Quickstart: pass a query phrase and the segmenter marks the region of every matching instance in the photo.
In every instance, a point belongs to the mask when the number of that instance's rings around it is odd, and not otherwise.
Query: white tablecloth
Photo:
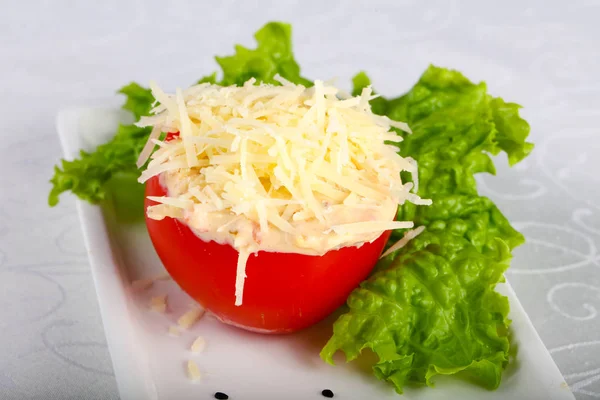
[[[170,89],[190,83],[215,69],[213,54],[230,54],[234,43],[253,45],[252,33],[270,19],[293,22],[295,50],[305,76],[316,78],[340,77],[338,82],[349,87],[349,78],[360,69],[366,70],[382,94],[395,95],[407,90],[429,63],[457,68],[474,80],[488,80],[490,92],[524,105],[523,115],[530,121],[536,149],[529,159],[510,171],[501,158],[498,177],[485,176],[479,180],[482,192],[494,199],[529,241],[517,250],[508,277],[538,331],[578,399],[600,398],[600,173],[600,1],[536,2],[503,1],[499,2],[417,1],[313,1],[233,2],[111,0],[92,2],[59,0],[23,2],[5,2],[2,7],[0,81],[2,128],[0,147],[0,399],[116,399],[118,395],[72,196],[64,196],[59,206],[51,209],[45,205],[53,166],[62,155],[53,123],[59,109],[112,96],[117,88],[133,79],[146,85],[151,78]]]

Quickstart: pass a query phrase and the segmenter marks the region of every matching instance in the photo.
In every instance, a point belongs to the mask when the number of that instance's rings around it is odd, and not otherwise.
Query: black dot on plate
[[[217,392],[214,394],[214,398],[220,400],[225,400],[229,399],[229,396],[226,394],[221,392]]]
[[[327,398],[332,398],[334,397],[334,393],[330,390],[329,389],[325,389],[321,391],[322,396],[323,396]]]

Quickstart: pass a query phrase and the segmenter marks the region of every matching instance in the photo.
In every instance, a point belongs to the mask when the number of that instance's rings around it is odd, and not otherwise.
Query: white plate
[[[285,336],[266,336],[249,333],[224,325],[210,317],[205,317],[190,330],[177,337],[168,336],[167,331],[193,303],[172,281],[157,281],[149,290],[133,291],[130,284],[133,280],[157,276],[164,270],[153,249],[143,224],[131,225],[117,223],[112,205],[102,208],[78,201],[78,209],[120,395],[122,400],[159,399],[211,399],[216,391],[227,393],[231,400],[280,399],[322,399],[321,390],[330,388],[335,394],[335,399],[400,399],[391,386],[376,379],[367,365],[356,362],[345,364],[340,353],[335,368],[326,364],[319,358],[319,351],[330,334],[331,320],[298,334]],[[500,388],[492,392],[445,377],[436,378],[436,388],[407,388],[403,399],[574,399],[558,369],[537,334],[510,286],[506,284],[498,288],[510,299],[515,358],[505,373]],[[90,150],[112,136],[119,121],[131,123],[131,115],[112,107],[115,102],[109,101],[104,108],[82,108],[65,110],[58,115],[57,126],[66,157],[75,158],[80,149]],[[149,298],[161,294],[169,294],[169,311],[165,314],[151,312],[148,307]],[[186,374],[186,362],[191,359],[197,362],[203,375],[200,381],[191,383]],[[190,344],[199,334],[207,340],[206,351],[196,355],[189,351]]]

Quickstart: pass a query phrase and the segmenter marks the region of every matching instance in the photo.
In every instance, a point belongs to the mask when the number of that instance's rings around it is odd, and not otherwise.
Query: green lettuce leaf
[[[408,122],[414,134],[402,133],[401,154],[415,158],[419,165],[418,195],[434,200],[430,207],[405,204],[398,209],[398,219],[414,220],[416,226],[423,225],[427,230],[406,246],[381,260],[372,276],[350,295],[348,302],[349,310],[335,322],[333,335],[322,351],[321,356],[331,364],[334,353],[342,349],[348,361],[357,358],[364,349],[371,349],[379,358],[373,367],[376,376],[393,384],[400,394],[406,384],[431,384],[435,375],[460,373],[490,390],[499,386],[502,372],[508,361],[508,300],[494,291],[496,283],[503,281],[503,273],[509,265],[511,249],[525,241],[490,200],[478,195],[474,175],[481,172],[496,173],[490,156],[504,151],[513,165],[529,154],[533,146],[525,141],[530,127],[518,114],[519,106],[488,95],[485,83],[473,84],[458,72],[431,66],[408,93],[396,99],[377,98],[373,103],[374,111],[394,119]],[[371,82],[362,72],[353,79],[356,94]],[[404,233],[394,232],[396,240]]]
[[[66,191],[71,191],[84,200],[94,204],[104,200],[107,195],[107,184],[115,174],[120,173],[137,177],[139,173],[136,164],[138,156],[146,142],[150,132],[151,128],[140,128],[133,125],[121,125],[113,139],[106,143],[101,145],[92,153],[81,150],[79,158],[72,161],[62,160],[61,166],[55,166],[54,177],[50,180],[52,187],[48,200],[50,206],[54,206],[58,203],[60,194]],[[132,183],[137,181],[131,179]]]
[[[134,82],[133,82],[128,85],[121,88],[118,93],[126,95],[126,101],[122,107],[124,109],[132,112],[137,120],[142,116],[149,115],[154,99],[150,89],[145,88]]]
[[[269,22],[254,35],[258,45],[256,49],[249,49],[239,45],[235,46],[236,53],[232,56],[222,57],[215,57],[222,70],[224,75],[220,83],[222,85],[241,85],[249,79],[254,78],[260,82],[278,84],[273,79],[277,73],[291,82],[308,86],[312,85],[311,81],[301,77],[299,65],[293,57],[291,36],[292,32],[291,25],[277,22]]]
[[[507,333],[508,300],[494,291],[493,287],[501,278],[510,258],[510,251],[506,243],[498,239],[495,246],[482,253],[476,250],[467,239],[458,235],[446,224],[437,224],[416,238],[383,269],[361,285],[348,299],[349,312],[341,316],[334,324],[334,334],[321,353],[329,363],[336,350],[343,350],[349,360],[355,359],[363,349],[370,348],[380,359],[373,367],[377,377],[392,382],[400,393],[406,383],[432,385],[431,378],[438,374],[452,374],[463,371],[479,383],[491,389],[498,387],[503,369],[508,359],[509,343]]]
[[[131,177],[138,177],[139,173],[135,163],[148,138],[150,130],[131,126],[120,126],[114,138],[91,153],[81,152],[80,157],[72,161],[62,160],[60,166],[56,166],[51,181],[52,187],[48,200],[50,206],[58,205],[60,193],[71,191],[81,199],[95,204],[104,200],[110,187],[123,189],[123,182],[130,182],[132,190],[139,194],[141,186]],[[272,79],[277,73],[288,80],[298,84],[311,85],[311,82],[300,76],[300,69],[293,56],[291,38],[291,25],[272,21],[263,27],[254,35],[257,41],[257,49],[249,49],[239,45],[235,47],[235,54],[227,57],[215,57],[223,72],[222,80],[218,81],[216,72],[197,81],[224,85],[241,84],[251,77],[256,78],[258,82],[277,83]],[[127,97],[123,108],[132,112],[137,119],[150,113],[154,99],[150,90],[134,82],[118,90]],[[123,202],[136,201],[128,205],[123,203],[124,210],[138,207],[138,196],[123,197]],[[123,181],[123,176],[118,177],[119,185],[113,185],[109,182],[117,172],[121,172],[129,178]]]

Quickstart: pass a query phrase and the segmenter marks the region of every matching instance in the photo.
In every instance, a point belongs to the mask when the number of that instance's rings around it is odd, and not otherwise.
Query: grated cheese
[[[420,234],[425,230],[425,226],[420,226],[412,230],[407,231],[400,240],[399,240],[393,245],[384,252],[380,257],[380,259],[404,247],[408,242],[416,237]]]
[[[154,281],[153,279],[148,278],[146,279],[139,279],[132,282],[131,286],[134,291],[140,291],[145,290],[149,288],[153,285]]]
[[[202,317],[204,313],[204,309],[199,307],[195,307],[190,310],[184,314],[178,319],[178,326],[184,329],[188,329],[198,321]]]
[[[242,304],[243,291],[246,274],[246,266],[250,253],[244,249],[240,249],[238,257],[236,271],[235,294],[235,305],[238,306]]]
[[[204,350],[206,346],[206,342],[204,338],[200,336],[195,339],[190,348],[191,351],[195,353],[200,353]]]
[[[163,281],[170,280],[172,279],[170,275],[166,272],[163,273],[158,275],[153,278],[154,281]]]
[[[155,126],[150,133],[149,138],[147,142],[141,152],[136,163],[136,167],[140,168],[143,166],[150,156],[156,145],[154,140],[158,139],[161,133],[160,126]]]
[[[193,360],[188,360],[187,364],[187,368],[188,376],[192,381],[198,381],[201,377],[202,376],[198,366]]]
[[[166,312],[167,304],[167,295],[163,295],[159,296],[152,297],[150,304],[150,306],[151,310],[157,312],[161,313],[165,313]]]
[[[380,233],[387,230],[411,228],[414,226],[413,222],[399,221],[366,221],[334,226],[331,229],[336,232],[340,232],[356,234],[369,233],[376,232]]]
[[[242,86],[223,87],[205,83],[167,95],[154,82],[149,85],[158,104],[152,111],[154,115],[142,118],[137,125],[154,127],[151,136],[138,161],[138,165],[149,164],[138,180],[142,182],[160,174],[161,181],[169,196],[149,198],[160,204],[148,207],[147,215],[155,220],[167,217],[182,219],[201,239],[231,243],[239,252],[235,285],[235,305],[242,305],[246,263],[249,256],[261,250],[320,255],[335,248],[358,245],[374,240],[385,230],[412,227],[412,221],[394,221],[397,206],[407,201],[421,206],[431,203],[415,194],[418,182],[416,161],[398,155],[398,146],[402,140],[391,128],[411,132],[407,124],[371,113],[369,101],[375,98],[370,87],[364,88],[360,96],[353,97],[326,82],[316,80],[311,88],[293,84],[279,76],[275,78],[282,86],[259,84],[252,78]],[[167,142],[158,140],[158,132],[180,132],[179,138]],[[401,171],[411,172],[415,185],[401,182]]]

